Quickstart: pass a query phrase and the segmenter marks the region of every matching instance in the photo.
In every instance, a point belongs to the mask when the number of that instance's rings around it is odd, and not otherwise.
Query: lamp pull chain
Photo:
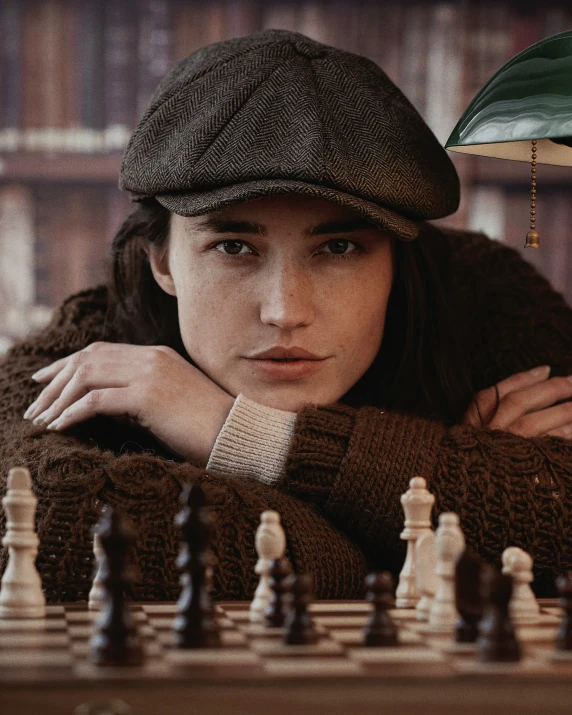
[[[531,189],[530,230],[527,234],[526,238],[525,247],[539,248],[539,233],[535,230],[536,226],[536,176],[537,140],[532,140],[531,178]]]

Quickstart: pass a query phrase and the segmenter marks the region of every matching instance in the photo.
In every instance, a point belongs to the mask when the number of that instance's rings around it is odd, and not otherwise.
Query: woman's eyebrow
[[[267,236],[267,230],[265,226],[255,221],[223,219],[216,217],[209,217],[196,224],[196,228],[219,234],[230,233],[257,234],[263,236]],[[358,230],[375,228],[374,224],[365,219],[357,218],[341,219],[320,223],[309,227],[304,230],[304,236],[309,237],[320,235],[336,233],[346,233]]]

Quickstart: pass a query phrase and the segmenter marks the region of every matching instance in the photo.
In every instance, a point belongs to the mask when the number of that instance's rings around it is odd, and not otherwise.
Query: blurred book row
[[[572,7],[545,7],[533,14],[519,14],[519,3],[462,1],[454,2],[426,2],[365,0],[349,3],[345,0],[201,0],[1,0],[0,17],[0,151],[36,150],[93,152],[123,149],[139,116],[143,113],[157,84],[174,63],[205,44],[271,27],[297,30],[316,39],[369,57],[383,68],[425,118],[440,140],[444,142],[464,107],[489,77],[512,55],[541,38],[571,27]]]

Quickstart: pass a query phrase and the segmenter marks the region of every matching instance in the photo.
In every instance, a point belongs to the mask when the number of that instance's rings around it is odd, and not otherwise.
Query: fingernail
[[[37,425],[40,423],[44,423],[45,426],[46,422],[44,418],[44,417],[47,411],[48,410],[46,410],[36,417],[33,421],[33,423]]]
[[[54,429],[60,429],[61,425],[61,421],[59,417],[57,419],[53,421],[49,424],[47,425],[47,429],[51,430]]]
[[[28,419],[29,417],[32,413],[36,404],[36,402],[33,402],[27,409],[24,414],[23,417],[23,419]]]
[[[550,373],[551,367],[550,365],[544,365],[544,366],[533,368],[535,369],[530,370],[530,375],[536,377],[538,377],[543,376],[548,377]]]

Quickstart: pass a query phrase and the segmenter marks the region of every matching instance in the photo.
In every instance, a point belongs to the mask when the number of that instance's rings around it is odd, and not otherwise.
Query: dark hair
[[[466,410],[473,395],[467,359],[458,336],[459,324],[446,300],[441,268],[436,264],[434,256],[443,253],[435,250],[445,239],[438,229],[426,223],[423,239],[410,242],[395,239],[395,276],[387,307],[385,329],[380,349],[370,368],[339,401],[350,406],[371,405],[445,421],[448,425],[458,422]],[[154,199],[144,199],[125,220],[113,240],[107,257],[109,269],[108,286],[110,297],[108,318],[121,341],[136,344],[169,346],[194,365],[182,342],[179,326],[176,298],[164,292],[156,282],[149,265],[148,252],[151,244],[161,253],[168,248],[170,212]]]

